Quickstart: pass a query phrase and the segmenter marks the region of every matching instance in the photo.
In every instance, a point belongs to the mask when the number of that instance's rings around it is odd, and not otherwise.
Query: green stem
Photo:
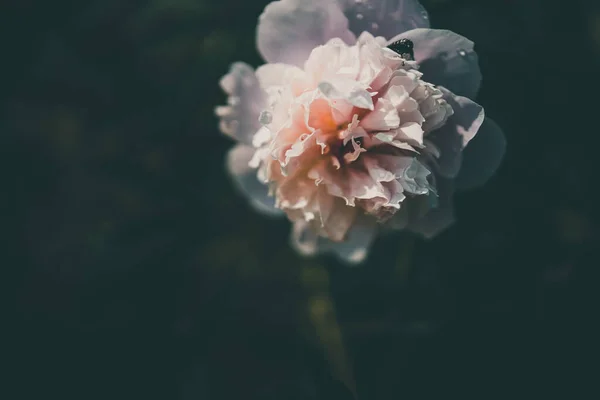
[[[330,291],[329,274],[325,267],[321,265],[312,265],[303,268],[303,282],[308,294],[308,317],[314,329],[314,333],[325,352],[334,376],[347,386],[355,399],[358,399],[357,394],[352,361],[345,345],[341,327],[338,321],[332,296]]]

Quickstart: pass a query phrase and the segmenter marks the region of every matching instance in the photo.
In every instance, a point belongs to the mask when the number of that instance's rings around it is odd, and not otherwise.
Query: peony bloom
[[[228,105],[215,108],[222,132],[239,142],[228,154],[227,166],[238,185],[258,210],[273,215],[285,214],[293,224],[292,243],[302,254],[309,255],[331,251],[350,264],[365,260],[369,246],[379,231],[406,229],[430,238],[453,223],[452,196],[455,188],[467,188],[483,184],[500,164],[505,145],[501,129],[484,115],[483,108],[471,100],[478,92],[481,76],[472,42],[450,31],[429,29],[428,15],[417,0],[280,0],[268,5],[258,21],[257,47],[267,63],[254,70],[244,63],[235,63],[220,84],[228,96]],[[463,149],[476,137],[463,159]]]

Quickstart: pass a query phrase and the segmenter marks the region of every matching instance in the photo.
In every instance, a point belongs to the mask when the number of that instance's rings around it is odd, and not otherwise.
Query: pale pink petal
[[[267,186],[259,181],[257,175],[257,169],[250,167],[250,162],[257,150],[252,147],[239,144],[229,151],[226,162],[227,168],[238,188],[250,201],[253,206],[259,211],[271,215],[282,215],[281,210],[275,208],[275,198],[268,195],[269,190]]]
[[[410,97],[410,94],[405,87],[399,85],[397,86],[390,86],[386,92],[387,93],[383,96],[390,101],[393,106],[397,110],[401,107],[403,107],[403,111],[406,111],[409,105],[405,105],[411,100],[414,100],[410,105],[413,111],[418,108],[418,104],[415,100]]]
[[[375,92],[381,89],[381,87],[387,83],[393,75],[394,69],[403,61],[399,60],[394,63],[385,56],[388,53],[382,49],[376,42],[375,38],[367,32],[363,32],[359,38],[359,43],[361,43],[360,52],[361,68],[357,78],[358,81],[369,87]]]
[[[220,118],[220,130],[225,134],[236,140],[246,144],[251,144],[254,135],[261,127],[259,120],[259,115],[265,103],[265,93],[261,88],[253,70],[250,66],[244,63],[238,62],[232,65],[228,74],[223,77],[220,82],[221,87],[228,96],[227,105],[223,106],[218,106],[215,110],[216,115]]]
[[[269,3],[259,19],[257,34],[257,48],[265,60],[270,63],[281,63],[302,66],[314,48],[327,42],[333,38],[340,38],[347,43],[354,43],[355,37],[352,32],[348,30],[348,21],[334,0],[282,0]]]
[[[340,133],[340,138],[343,140],[341,144],[345,145],[352,139],[361,139],[368,138],[368,134],[365,129],[360,126],[359,125],[358,115],[354,114],[351,123],[349,123],[347,129]]]
[[[341,199],[326,195],[324,191],[320,191],[315,197],[316,210],[319,215],[319,219],[313,220],[300,219],[295,220],[294,227],[292,234],[292,241],[295,247],[302,251],[305,254],[310,255],[325,251],[336,242],[340,242],[347,239],[349,229],[353,226],[357,217],[357,209],[353,207],[347,207]],[[305,231],[312,231],[310,234]]]
[[[311,81],[312,85],[317,85],[320,81],[337,78],[342,78],[355,80],[360,70],[360,63],[359,48],[355,46],[349,46],[339,39],[336,38],[331,40],[325,45],[320,46],[313,49],[304,65],[304,70]]]
[[[355,161],[359,158],[360,154],[367,151],[367,150],[363,148],[358,144],[357,143],[353,137],[351,140],[352,148],[353,146],[353,151],[349,152],[344,155],[344,160],[348,163],[354,162]]]
[[[405,150],[416,153],[416,149],[411,145],[405,141],[396,139],[397,135],[397,130],[385,132],[379,132],[365,140],[365,147],[368,148],[384,144],[387,144],[393,146],[398,149]]]
[[[366,89],[364,85],[355,81],[340,77],[340,78],[320,82],[318,85],[319,90],[329,99],[334,100],[343,100],[352,105],[360,108],[372,110],[375,108],[374,107],[371,95]]]
[[[381,154],[371,155],[369,152],[364,158],[365,163],[369,169],[377,170],[381,169],[392,173],[394,178],[399,179],[403,178],[407,169],[411,166],[414,160],[413,156],[393,155]],[[391,180],[391,175],[386,175],[386,178],[380,178],[381,181],[386,181]]]
[[[308,85],[308,81],[307,74],[301,69],[295,66],[281,63],[275,63],[273,64],[265,64],[257,68],[255,74],[261,86],[265,91],[274,90],[280,90],[282,86],[288,85],[292,85],[293,94],[300,94]]]
[[[310,148],[314,146],[317,134],[314,132],[310,134],[305,134],[300,137],[285,153],[285,158],[281,165],[287,165],[292,158],[298,157]]]
[[[401,209],[401,204],[406,198],[403,192],[403,188],[401,184],[397,179],[392,181],[383,183],[384,187],[386,187],[391,194],[387,204],[384,205],[387,207],[391,207],[397,209]]]
[[[352,119],[354,108],[355,106],[348,101],[344,100],[334,100],[336,99],[330,101],[330,104],[333,118],[337,126],[338,125],[342,125],[346,123]]]
[[[419,79],[421,75],[416,70],[408,71],[401,69],[395,71],[392,76],[389,83],[390,87],[395,86],[400,86],[405,88],[408,93],[412,93],[415,88],[419,85]]]
[[[424,132],[422,128],[418,123],[414,122],[407,122],[409,123],[402,124],[399,129],[396,130],[396,138],[398,138],[413,146],[419,147],[423,147],[423,136]]]
[[[364,165],[373,179],[379,182],[387,182],[395,180],[397,178],[396,173],[398,166],[397,162],[399,157],[393,156],[387,156],[388,160],[386,160],[385,156],[366,155],[363,158]]]
[[[363,118],[360,125],[368,131],[384,131],[398,128],[400,123],[400,119],[394,105],[388,100],[384,98],[380,98],[377,102],[374,110]]]
[[[319,198],[321,207],[320,209],[323,213],[321,221],[322,223],[322,229],[330,240],[334,242],[340,242],[346,240],[348,232],[355,222],[358,210],[354,207],[347,206],[343,200],[339,198],[333,198],[333,202],[330,204],[323,203],[326,196],[332,198],[323,190],[319,193],[323,194]],[[325,207],[329,204],[329,208]]]
[[[329,131],[336,130],[337,124],[333,116],[332,109],[329,101],[324,98],[318,98],[314,100],[307,106],[308,112],[307,126],[315,130]]]
[[[343,8],[345,14],[348,18],[350,25],[350,29],[357,35],[364,31],[368,31],[377,36],[383,36],[388,39],[408,30],[419,28],[428,28],[430,25],[427,13],[420,3],[416,0],[337,0]]]
[[[447,30],[421,29],[414,29],[391,39],[389,43],[405,38],[413,41],[415,58],[419,65],[425,81],[446,87],[454,93],[463,96],[473,98],[477,95],[482,78],[473,42],[460,35]]]
[[[362,172],[363,171],[349,169],[345,188],[347,191],[347,196],[356,199],[386,198],[386,193],[384,188],[381,183],[372,178],[370,174]]]
[[[277,190],[277,207],[284,209],[303,209],[313,201],[317,193],[317,188],[311,180],[307,179],[297,179],[293,180],[289,180],[280,185]]]
[[[321,181],[327,188],[330,195],[344,199],[348,206],[355,207],[357,199],[386,198],[386,193],[381,183],[375,180],[366,172],[359,169],[347,168],[336,170],[321,168],[313,168],[309,173],[309,178]]]

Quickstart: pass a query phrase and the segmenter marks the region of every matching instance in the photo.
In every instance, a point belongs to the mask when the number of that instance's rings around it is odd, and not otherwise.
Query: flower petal
[[[322,237],[319,237],[307,222],[300,220],[295,222],[293,228],[291,236],[291,245],[301,254],[307,256],[314,256],[318,254],[328,253],[332,253],[343,262],[350,265],[356,265],[362,262],[366,259],[370,247],[378,231],[375,219],[364,216],[358,216],[355,222],[349,232],[345,241],[341,242],[333,242]]]
[[[256,151],[253,147],[240,144],[229,150],[226,162],[228,171],[234,179],[236,185],[241,192],[248,197],[252,205],[260,212],[271,215],[278,215],[283,214],[281,210],[275,208],[275,198],[268,195],[269,190],[268,186],[259,181],[257,175],[257,169],[253,168],[249,165]]]
[[[303,220],[296,220],[293,226],[290,238],[291,245],[299,254],[306,256],[313,256],[318,254],[320,250],[319,245],[320,238],[307,221]]]
[[[361,121],[360,126],[366,130],[373,132],[387,131],[398,128],[400,123],[400,119],[397,111],[392,102],[384,98],[379,98],[375,106],[374,110],[366,115]]]
[[[450,105],[453,109],[454,113],[441,128],[435,131],[427,137],[439,150],[441,154],[437,162],[437,172],[442,176],[448,178],[455,178],[458,174],[461,167],[462,159],[462,150],[477,133],[481,126],[484,120],[484,110],[480,105],[465,97],[455,95],[441,86],[439,89],[444,93],[444,98]]]
[[[333,38],[339,38],[348,44],[355,43],[356,37],[348,29],[348,21],[342,12],[338,4],[333,0],[282,0],[269,3],[259,19],[257,34],[257,48],[265,60],[270,63],[280,62],[301,67],[315,47],[324,44]]]
[[[345,241],[337,243],[329,242],[329,249],[343,262],[350,265],[356,265],[362,262],[367,258],[369,250],[377,234],[378,230],[375,219],[364,216],[358,216],[352,228],[348,231],[348,235]]]
[[[498,125],[488,117],[484,121],[475,138],[471,141],[469,145],[463,152],[463,164],[456,180],[457,189],[470,189],[484,184],[494,173],[500,165],[506,149],[506,140],[502,131]]]
[[[414,213],[411,217],[413,218],[408,225],[408,230],[418,233],[429,239],[439,234],[455,222],[453,200],[454,189],[452,180],[437,178],[438,203],[436,208],[431,208],[422,216],[415,217]]]
[[[446,87],[456,94],[474,99],[479,89],[482,77],[478,62],[478,58],[474,48],[474,43],[466,38],[453,32],[446,30],[422,29],[415,29],[397,36],[389,41],[389,43],[405,38],[413,41],[415,58],[419,65],[425,81]]]
[[[416,0],[338,0],[344,11],[349,21],[350,30],[358,36],[364,31],[368,31],[374,35],[389,38],[411,29],[420,28],[427,28],[430,26],[428,14],[421,4]]]
[[[259,120],[259,116],[265,102],[265,93],[261,88],[253,69],[247,64],[241,62],[237,62],[231,65],[230,72],[221,79],[220,85],[225,92],[229,95],[228,100],[228,105],[222,106],[218,106],[215,110],[216,115],[220,118],[220,122],[219,126],[221,131],[232,138],[245,144],[251,144],[253,136],[261,127]]]
[[[355,81],[343,78],[337,78],[327,81],[323,81],[318,84],[318,87],[325,97],[332,100],[344,100],[354,106],[365,109],[373,110],[374,108],[371,94],[360,84]]]
[[[271,64],[264,64],[257,68],[255,73],[261,85],[265,90],[273,86],[277,87],[288,84],[297,79],[303,79],[305,75],[304,71],[296,66],[279,63],[273,63]]]

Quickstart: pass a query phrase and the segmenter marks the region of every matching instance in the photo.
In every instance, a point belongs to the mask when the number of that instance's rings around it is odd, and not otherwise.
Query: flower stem
[[[308,297],[308,317],[320,344],[324,350],[334,376],[344,384],[352,394],[355,400],[357,396],[353,365],[344,342],[342,331],[336,315],[334,303],[330,290],[329,279],[329,273],[325,267],[321,265],[304,266],[302,274],[303,281]]]

